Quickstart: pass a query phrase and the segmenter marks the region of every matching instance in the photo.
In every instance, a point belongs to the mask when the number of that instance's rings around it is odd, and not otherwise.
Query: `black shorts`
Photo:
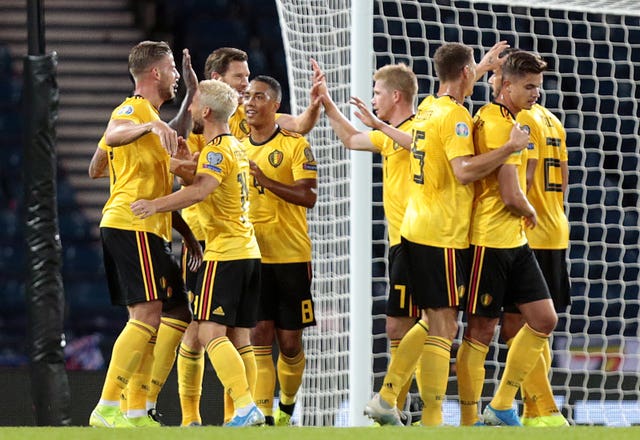
[[[402,237],[402,244],[407,252],[410,282],[413,290],[413,296],[416,303],[421,309],[430,308],[459,307],[466,290],[468,259],[468,249],[441,248],[413,243]]]
[[[212,321],[230,327],[252,328],[256,326],[260,279],[260,259],[243,259],[228,261],[203,261],[203,270],[199,271],[199,275],[193,304],[194,312],[194,319],[198,321]]]
[[[387,316],[396,317],[409,317],[416,318],[420,316],[420,310],[415,303],[409,281],[408,264],[406,252],[401,244],[390,247],[388,254],[389,286],[389,293],[387,301],[386,310]]]
[[[570,289],[570,282],[568,272],[566,257],[566,250],[533,249],[534,254],[546,281],[556,312],[565,312],[567,308],[571,304]]]
[[[200,272],[204,271],[204,263],[199,267],[198,271],[194,272],[188,269],[189,253],[187,248],[183,243],[182,247],[181,258],[181,267],[182,275],[185,285],[187,291],[191,302],[193,301],[194,293],[196,290],[198,277]],[[199,243],[202,248],[204,253],[205,247],[205,241],[199,241]]]
[[[169,310],[178,306],[187,304],[188,299],[177,261],[172,256],[170,244],[157,235],[147,232],[133,231],[104,227],[100,229],[103,248],[104,262],[112,304],[127,306],[138,303],[156,300],[163,300],[163,310]]]
[[[274,321],[276,328],[286,330],[299,330],[316,324],[313,299],[311,293],[312,270],[310,261],[301,263],[271,264],[262,263],[262,277],[260,295],[260,305],[258,315],[258,321]]]
[[[531,249],[526,244],[517,248],[503,249],[490,248],[481,246],[472,246],[473,258],[470,273],[469,289],[465,311],[468,313],[491,318],[496,318],[500,316],[504,308],[504,312],[517,312],[517,305],[550,298],[549,291],[541,271]]]

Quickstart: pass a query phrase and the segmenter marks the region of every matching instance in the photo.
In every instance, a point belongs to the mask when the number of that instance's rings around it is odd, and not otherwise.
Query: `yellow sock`
[[[255,353],[252,345],[248,345],[237,349],[242,359],[245,369],[248,384],[252,395],[255,393],[256,384],[257,380],[257,370]]]
[[[283,405],[290,405],[295,403],[297,393],[302,382],[302,378],[305,367],[305,355],[303,350],[293,357],[287,357],[280,352],[277,363],[277,376],[280,387],[280,391],[279,395],[280,401]]]
[[[223,423],[227,423],[233,418],[235,411],[235,406],[234,402],[227,389],[225,387],[224,391],[223,404],[224,408],[223,419]]]
[[[204,373],[204,350],[195,350],[182,343],[179,348],[177,362],[178,387],[182,416],[182,425],[186,426],[194,422],[202,423],[200,411],[200,403],[202,391],[202,384]]]
[[[387,403],[393,407],[397,406],[397,398],[402,389],[413,373],[417,363],[422,353],[424,342],[428,334],[428,327],[424,321],[422,319],[406,333],[398,347],[397,351],[388,368],[380,393],[380,397]]]
[[[443,423],[442,404],[445,398],[448,381],[452,341],[442,337],[428,336],[425,341],[425,345],[421,360],[421,376],[419,380],[422,384],[421,388],[423,404],[422,417],[421,421],[424,426],[439,426]]]
[[[257,405],[266,416],[272,416],[273,400],[275,392],[276,373],[272,355],[272,346],[254,346],[255,359],[257,368],[257,380],[254,395],[254,399]]]
[[[217,375],[225,390],[233,400],[236,409],[251,404],[253,400],[247,383],[246,374],[243,362],[237,350],[226,336],[222,336],[211,340],[206,346],[206,351],[215,370]]]
[[[254,394],[256,388],[257,376],[257,371],[256,360],[252,344],[237,349],[242,359],[245,369],[247,381],[251,395],[255,402]],[[225,410],[227,406],[227,400],[231,400],[226,398],[225,403]],[[233,409],[233,404],[231,406]],[[234,414],[232,412],[231,416]]]
[[[128,387],[127,387],[122,390],[122,391],[120,395],[119,407],[122,414],[126,414],[128,409],[127,397],[128,391]]]
[[[539,358],[534,367],[524,379],[522,385],[522,391],[524,399],[524,409],[523,416],[528,417],[548,416],[559,412],[553,396],[553,392],[549,381],[547,365],[543,347],[543,352],[540,353]],[[548,339],[545,343],[545,347],[549,347]]]
[[[127,385],[130,379],[138,368],[140,362],[141,362],[148,343],[152,336],[156,335],[156,330],[151,326],[136,320],[129,320],[115,342],[112,351],[112,357],[107,372],[101,395],[101,400],[115,402],[119,401],[122,391]]]
[[[457,354],[456,369],[461,416],[460,425],[465,426],[471,426],[479,420],[479,410],[478,406],[482,393],[483,386],[485,378],[485,361],[489,347],[477,341],[474,341],[464,338]]]
[[[401,389],[397,397],[397,407],[399,410],[403,410],[406,404],[407,395],[410,389],[413,378],[412,374]],[[401,340],[402,339],[391,339],[390,342],[390,363],[393,359],[397,351],[397,348]]]
[[[541,352],[544,344],[548,339],[548,335],[542,334],[535,331],[525,324],[518,332],[514,338],[510,348],[508,351],[504,372],[495,395],[490,403],[493,408],[499,410],[511,409],[516,394],[526,376],[531,370],[540,357]]]
[[[153,336],[149,341],[138,368],[130,380],[127,389],[127,415],[130,417],[141,417],[147,415],[147,407],[146,405],[150,379],[154,361],[154,348],[156,344],[156,336]]]
[[[158,331],[156,345],[154,352],[154,361],[147,399],[154,407],[160,392],[175,363],[177,349],[181,341],[185,331],[189,323],[179,320],[171,318],[163,317]]]

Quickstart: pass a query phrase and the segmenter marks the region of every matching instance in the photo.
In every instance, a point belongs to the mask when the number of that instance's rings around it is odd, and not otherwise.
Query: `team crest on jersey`
[[[218,165],[222,162],[223,158],[222,154],[215,152],[209,152],[206,157],[207,161],[207,162],[203,164],[203,167],[214,171],[219,172],[221,171],[219,166]]]
[[[485,307],[489,306],[493,301],[493,297],[490,294],[486,293],[481,295],[480,300],[481,304]]]
[[[282,163],[284,156],[282,152],[278,150],[275,150],[269,154],[268,159],[270,164],[275,168],[276,168]]]
[[[468,137],[470,133],[469,126],[464,122],[458,122],[455,127],[455,132],[458,137]]]
[[[134,111],[133,106],[129,105],[125,105],[127,106],[123,106],[117,111],[117,115],[121,116],[124,115],[129,115],[133,114]]]

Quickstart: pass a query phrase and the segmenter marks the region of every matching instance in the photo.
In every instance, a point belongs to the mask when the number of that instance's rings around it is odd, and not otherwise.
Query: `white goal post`
[[[569,260],[573,306],[562,315],[553,340],[552,386],[561,410],[575,424],[640,425],[640,335],[639,262],[640,76],[640,9],[636,0],[539,0],[534,3],[522,0],[451,1],[445,0],[277,0],[288,67],[292,114],[301,112],[309,102],[309,58],[316,58],[326,73],[333,98],[345,114],[349,115],[348,97],[354,94],[369,101],[373,70],[389,63],[406,62],[419,77],[419,99],[435,91],[436,82],[430,57],[443,42],[462,42],[474,48],[477,60],[494,43],[504,38],[514,47],[539,53],[550,65],[545,75],[541,103],[555,113],[567,128],[570,176],[566,208],[570,223]],[[354,426],[366,424],[361,415],[365,403],[387,366],[387,343],[384,331],[384,302],[388,289],[386,282],[386,230],[381,208],[380,161],[368,162],[366,155],[350,155],[332,132],[325,117],[308,136],[319,163],[319,194],[317,206],[309,213],[310,232],[314,243],[314,290],[318,326],[304,331],[307,365],[299,402],[300,424]],[[499,343],[489,352],[483,404],[487,403],[497,383],[506,347]],[[486,78],[479,82],[467,104],[472,113],[491,98]],[[444,407],[446,423],[458,424],[454,372]],[[370,27],[361,21],[372,6]]]

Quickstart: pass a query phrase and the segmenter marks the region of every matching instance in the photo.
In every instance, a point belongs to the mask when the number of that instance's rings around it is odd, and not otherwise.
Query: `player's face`
[[[389,88],[387,88],[384,80],[377,80],[374,85],[373,91],[372,106],[373,109],[376,113],[377,117],[384,121],[388,121],[390,117],[395,104],[394,99],[394,91]]]
[[[273,95],[273,93],[267,84],[259,81],[252,81],[244,94],[244,99],[243,103],[245,108],[245,114],[247,122],[252,125],[261,125],[275,122],[275,115],[280,104]]]
[[[500,94],[502,86],[502,72],[500,68],[499,69],[494,70],[492,74],[489,78],[488,81],[492,89],[492,95],[495,100]]]
[[[192,121],[192,132],[195,134],[202,134],[204,129],[204,122],[202,114],[202,107],[200,101],[200,93],[197,89],[196,92],[189,107],[189,111],[191,115]]]
[[[540,96],[540,89],[542,84],[543,74],[530,73],[520,77],[516,77],[511,81],[504,81],[502,91],[509,94],[510,100],[517,111],[525,109],[528,110],[536,103]]]
[[[477,69],[475,61],[472,58],[469,63],[464,67],[466,74],[466,78],[467,82],[464,96],[467,97],[472,95],[475,82],[476,70]]]
[[[231,61],[226,72],[222,76],[216,73],[212,73],[212,78],[221,80],[235,89],[238,93],[238,103],[242,104],[244,93],[249,84],[249,80],[250,70],[246,61]]]
[[[175,98],[178,87],[178,82],[180,78],[180,75],[176,68],[173,55],[169,54],[156,64],[155,68],[159,75],[159,92],[164,102],[169,101]]]

